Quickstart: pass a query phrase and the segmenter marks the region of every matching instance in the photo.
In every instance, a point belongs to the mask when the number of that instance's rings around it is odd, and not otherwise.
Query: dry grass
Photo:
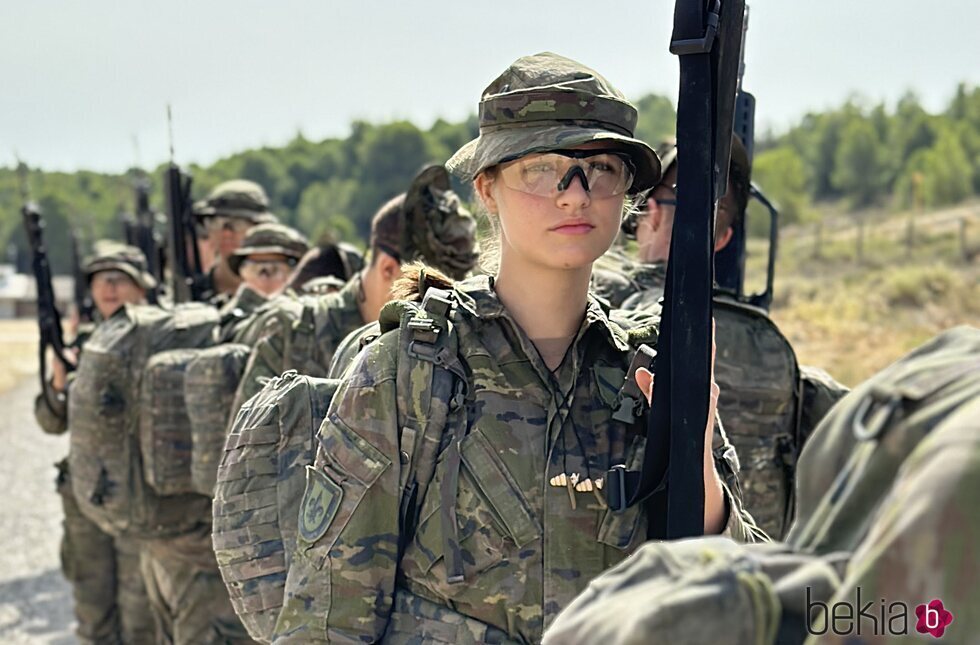
[[[792,343],[801,362],[825,368],[840,381],[853,386],[939,332],[960,324],[980,325],[980,257],[964,258],[951,230],[930,230],[923,227],[915,251],[909,256],[901,239],[881,237],[866,239],[865,255],[860,263],[855,256],[853,238],[824,244],[820,258],[812,257],[812,239],[788,237],[782,245],[776,273],[776,296],[771,315]],[[763,271],[759,249],[749,261],[749,273]],[[971,232],[978,229],[972,220]]]
[[[38,349],[38,339],[37,322],[33,319],[21,319],[17,320],[0,320],[0,393],[7,391],[28,376],[37,374],[38,369],[37,353]]]

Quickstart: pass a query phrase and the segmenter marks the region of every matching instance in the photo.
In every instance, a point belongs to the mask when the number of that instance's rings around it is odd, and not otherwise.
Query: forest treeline
[[[783,225],[808,221],[816,217],[815,203],[832,200],[854,210],[874,205],[927,208],[956,202],[980,193],[980,88],[961,84],[944,110],[930,114],[912,92],[893,105],[872,104],[855,97],[836,109],[808,114],[786,132],[762,136],[756,144],[753,178],[780,207]],[[257,181],[269,192],[273,211],[287,223],[315,238],[325,234],[363,244],[371,216],[380,204],[403,190],[416,171],[428,161],[442,161],[478,132],[475,116],[460,122],[437,121],[426,130],[404,120],[380,124],[353,122],[348,137],[311,141],[299,133],[284,146],[245,150],[204,167],[191,164],[195,197],[201,197],[219,181],[240,177]],[[33,167],[28,174],[31,195],[42,207],[48,227],[48,243],[55,273],[69,271],[70,229],[75,228],[83,240],[122,236],[121,213],[133,210],[135,169],[120,175],[89,172],[47,173]],[[18,176],[15,168],[0,168],[0,239],[7,261],[26,261],[19,211],[21,199]],[[674,132],[675,111],[669,98],[649,94],[637,101],[640,117],[636,135],[655,144]],[[153,206],[162,209],[162,166],[148,170],[153,183]]]

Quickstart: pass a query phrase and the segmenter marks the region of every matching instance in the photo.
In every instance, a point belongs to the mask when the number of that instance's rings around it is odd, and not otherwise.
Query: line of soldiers
[[[584,322],[575,320],[569,336],[534,335],[534,320],[513,321],[505,269],[492,278],[477,268],[476,222],[451,187],[446,166],[423,168],[403,194],[382,205],[373,219],[365,264],[345,247],[309,250],[303,235],[275,222],[262,188],[243,179],[219,185],[194,210],[209,233],[201,256],[209,257],[209,302],[158,308],[143,304],[145,291],[155,286],[137,249],[99,245],[84,271],[102,322],[78,335],[78,369],[69,376],[58,365],[35,407],[42,429],[71,434],[71,454],[58,470],[65,510],[64,571],[74,585],[79,638],[85,642],[161,643],[306,642],[385,639],[390,642],[534,642],[593,577],[640,547],[648,520],[636,507],[615,513],[606,503],[604,476],[615,454],[640,459],[639,412],[626,410],[626,358],[641,343],[654,343],[675,202],[676,147],[654,151],[631,136],[636,112],[598,73],[565,58],[544,54],[519,60],[486,90],[481,106],[481,136],[447,164],[475,186],[490,216],[504,220],[500,184],[528,199],[557,198],[559,207],[590,214],[593,200],[637,197],[622,226],[640,245],[636,259],[610,250],[583,274],[603,300],[588,295]],[[795,515],[796,460],[815,427],[847,390],[823,371],[799,365],[792,348],[765,312],[719,290],[715,298],[719,424],[709,415],[705,481],[718,483],[713,531],[745,542],[784,537]],[[719,207],[715,238],[719,251],[744,222],[751,175],[747,156],[735,141],[728,191]],[[599,225],[582,216],[563,226],[586,239]],[[533,258],[540,249],[513,247],[509,257]],[[563,86],[575,80],[578,100],[566,104]],[[517,481],[535,481],[545,472],[544,491]],[[558,638],[575,643],[575,627],[567,627]],[[324,268],[340,264],[341,275],[323,276]],[[603,110],[608,123],[583,118]],[[541,561],[530,574],[522,563]],[[803,509],[820,494],[811,490]]]

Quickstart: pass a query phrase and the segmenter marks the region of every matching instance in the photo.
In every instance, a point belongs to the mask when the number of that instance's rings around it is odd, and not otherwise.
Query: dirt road
[[[54,489],[55,470],[53,464],[67,454],[68,445],[67,436],[49,436],[40,431],[33,418],[33,398],[39,387],[35,377],[21,378],[18,384],[0,396],[0,489],[0,644],[30,643],[66,645],[74,642],[72,604],[69,587],[61,575],[58,556],[62,514],[60,500]]]

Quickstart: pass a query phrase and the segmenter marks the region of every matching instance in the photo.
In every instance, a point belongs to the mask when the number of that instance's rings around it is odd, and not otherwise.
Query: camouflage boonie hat
[[[652,147],[633,137],[637,121],[637,111],[616,88],[595,71],[567,58],[546,52],[517,60],[485,89],[479,107],[479,136],[462,147],[446,164],[449,170],[465,181],[471,181],[484,169],[531,153],[568,148],[594,141],[605,141],[628,152],[635,167],[633,183],[628,192],[634,194],[655,185],[660,176],[660,162]]]
[[[446,273],[455,279],[462,279],[475,266],[478,256],[476,245],[476,222],[451,187],[448,171],[442,165],[435,164],[424,167],[413,181],[408,191],[385,204],[372,219],[371,243],[403,263],[420,260]]]
[[[244,260],[249,256],[255,254],[277,254],[285,256],[295,262],[299,260],[308,250],[308,243],[306,238],[296,230],[281,224],[260,224],[249,230],[242,242],[242,246],[235,250],[228,260],[229,267],[237,275]]]
[[[264,189],[256,182],[240,179],[223,182],[216,186],[205,199],[195,203],[193,209],[194,215],[201,218],[218,216],[246,219],[254,224],[271,223],[278,223],[278,218],[269,211],[269,199]]]
[[[656,151],[661,161],[662,175],[666,174],[672,165],[676,163],[678,150],[676,138],[670,137],[657,146]]]
[[[143,253],[139,248],[108,240],[101,240],[95,243],[95,252],[85,260],[83,271],[87,283],[91,283],[92,278],[96,273],[109,270],[117,270],[123,272],[145,291],[157,287],[157,281],[148,271],[147,261]]]

